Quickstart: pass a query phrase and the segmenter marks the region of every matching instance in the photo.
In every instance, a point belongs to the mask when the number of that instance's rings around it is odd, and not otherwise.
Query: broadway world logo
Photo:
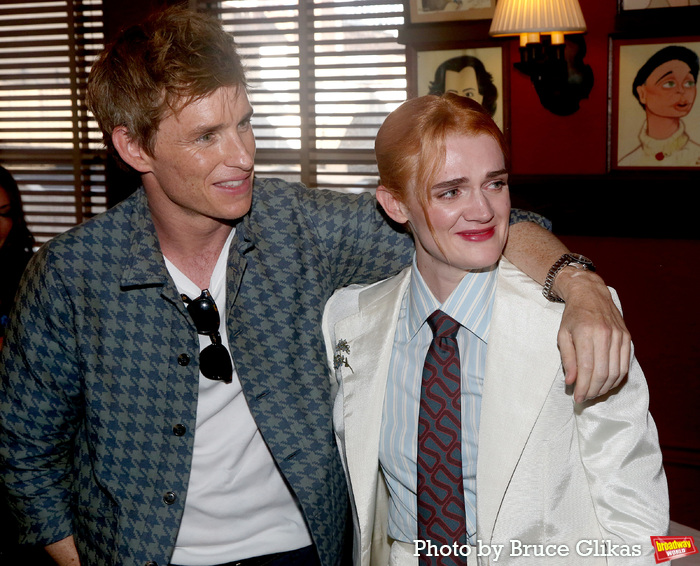
[[[671,536],[651,536],[651,542],[655,551],[655,559],[657,564],[688,556],[699,552],[695,544],[692,536],[673,537]]]

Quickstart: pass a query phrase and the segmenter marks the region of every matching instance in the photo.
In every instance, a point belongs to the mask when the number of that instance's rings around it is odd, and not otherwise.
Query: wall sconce
[[[555,114],[563,116],[572,114],[578,110],[580,100],[587,98],[593,85],[593,74],[591,68],[583,62],[586,48],[582,35],[572,36],[565,42],[564,34],[583,34],[587,29],[578,0],[498,0],[489,33],[492,37],[520,35],[520,62],[514,64],[515,68],[529,76],[544,107]]]

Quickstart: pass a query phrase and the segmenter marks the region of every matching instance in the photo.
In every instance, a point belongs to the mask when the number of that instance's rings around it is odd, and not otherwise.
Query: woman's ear
[[[403,203],[396,198],[385,186],[381,185],[376,189],[376,197],[379,203],[390,218],[400,224],[406,224],[409,220],[407,215],[407,211]]]
[[[112,142],[116,150],[124,162],[140,173],[147,173],[151,171],[151,158],[136,141],[131,138],[127,129],[125,126],[117,126],[112,133]]]

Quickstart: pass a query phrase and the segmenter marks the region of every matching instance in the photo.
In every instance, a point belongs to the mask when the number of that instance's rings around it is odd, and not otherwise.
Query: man
[[[100,56],[90,74],[88,100],[109,148],[141,175],[144,188],[108,213],[61,236],[42,248],[27,272],[3,352],[0,450],[5,462],[3,474],[25,543],[43,544],[60,564],[199,565],[234,564],[337,564],[343,547],[347,492],[332,430],[331,404],[320,324],[323,305],[337,287],[386,277],[410,262],[411,239],[388,229],[369,195],[347,196],[253,176],[255,144],[243,71],[231,37],[214,20],[174,7],[128,30]],[[559,341],[571,382],[576,378],[580,398],[604,392],[623,378],[629,358],[629,337],[600,277],[571,268],[557,278],[557,292],[570,303]],[[544,230],[527,222],[514,227],[509,257],[541,282],[564,247]]]

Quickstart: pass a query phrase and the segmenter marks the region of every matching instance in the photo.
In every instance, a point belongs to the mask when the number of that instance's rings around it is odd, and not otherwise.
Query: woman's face
[[[11,216],[11,207],[9,197],[5,190],[0,186],[0,248],[3,246],[12,228],[13,222]]]
[[[490,135],[467,136],[453,133],[446,139],[446,161],[435,185],[429,189],[429,202],[426,211],[434,230],[435,236],[428,226],[423,209],[413,194],[403,206],[403,211],[411,227],[415,241],[417,263],[425,278],[427,271],[435,277],[445,280],[460,280],[467,271],[493,266],[499,259],[506,242],[508,232],[510,209],[508,178],[503,154],[497,142]]]
[[[673,60],[662,64],[653,71],[644,83],[637,88],[640,101],[645,107],[647,113],[662,117],[673,118],[681,118],[687,115],[692,108],[696,95],[696,83],[687,64],[678,60]]]

